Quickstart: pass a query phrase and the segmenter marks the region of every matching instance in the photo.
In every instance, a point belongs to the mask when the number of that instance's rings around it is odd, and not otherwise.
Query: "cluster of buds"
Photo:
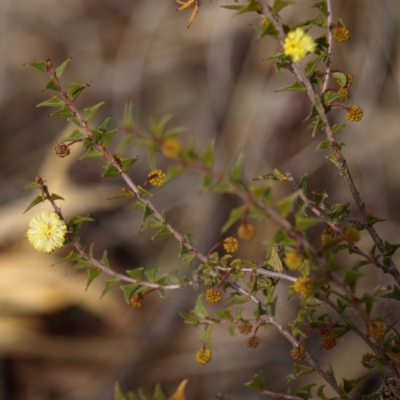
[[[247,241],[251,240],[253,238],[255,231],[255,229],[253,225],[248,223],[242,223],[239,227],[237,233],[240,239]]]
[[[244,335],[245,335],[249,334],[252,330],[252,325],[251,323],[247,321],[242,321],[238,326],[239,332]]]
[[[363,115],[363,111],[360,106],[356,105],[353,105],[346,113],[346,117],[349,121],[354,122],[358,122],[362,119]]]
[[[148,175],[148,180],[152,186],[158,186],[162,185],[164,178],[165,180],[165,175],[163,171],[159,169],[153,169]]]
[[[373,365],[371,365],[371,361],[376,358],[376,355],[375,355],[371,353],[365,353],[362,358],[361,363],[364,368],[371,369],[373,368]]]
[[[358,242],[360,239],[360,234],[358,229],[352,226],[350,226],[344,229],[344,234],[346,238],[347,241],[351,244]]]
[[[336,40],[338,42],[344,42],[350,39],[350,34],[349,30],[345,27],[340,25],[338,25],[332,28],[332,35],[335,41]]]
[[[306,355],[306,351],[303,346],[298,346],[300,347],[294,347],[292,348],[290,353],[293,360],[297,361],[301,361],[305,359]]]
[[[206,292],[206,300],[210,303],[218,303],[220,300],[221,302],[221,293],[218,291],[214,289],[208,289]]]
[[[373,323],[368,326],[367,334],[372,338],[376,339],[378,340],[383,339],[386,334],[387,330],[387,328],[386,324],[381,321],[374,321]]]
[[[299,277],[294,284],[293,289],[295,292],[300,294],[301,295],[306,295],[310,293],[312,288],[311,279],[307,277]]]
[[[232,253],[238,250],[238,243],[237,239],[231,236],[232,237],[227,237],[223,242],[223,246],[225,250],[229,253]]]
[[[143,296],[139,294],[134,294],[130,297],[129,301],[130,305],[134,308],[140,308],[142,305],[143,300]]]
[[[330,334],[325,335],[321,336],[322,346],[322,348],[329,350],[336,346],[337,342],[336,338]]]
[[[195,356],[197,362],[200,364],[204,365],[210,362],[212,357],[212,354],[210,350],[208,349],[198,349]]]
[[[258,347],[260,343],[260,340],[258,336],[253,336],[249,338],[248,338],[247,342],[247,346],[250,348],[254,349]]]

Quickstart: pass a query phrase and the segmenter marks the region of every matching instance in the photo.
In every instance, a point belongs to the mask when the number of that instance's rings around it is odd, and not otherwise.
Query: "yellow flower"
[[[312,288],[311,282],[310,278],[306,277],[299,277],[295,282],[293,287],[294,291],[302,295],[306,295],[310,293]]]
[[[58,215],[55,212],[43,211],[36,214],[30,219],[27,234],[28,239],[31,244],[36,250],[50,253],[54,250],[63,246],[64,241],[67,230],[67,227],[64,221],[60,219]]]
[[[163,154],[167,157],[176,157],[181,151],[181,144],[179,140],[173,138],[169,138],[164,141],[162,145],[162,150]]]
[[[197,362],[203,365],[204,365],[211,361],[212,355],[211,351],[207,349],[198,349],[195,356]]]
[[[238,250],[238,242],[236,238],[232,237],[227,237],[223,242],[223,246],[225,250],[229,253],[232,253]]]
[[[189,28],[198,12],[199,8],[200,2],[199,0],[187,0],[186,3],[182,0],[176,0],[177,3],[182,5],[181,7],[177,9],[177,11],[181,11],[190,7],[194,8],[193,9],[191,16],[188,23],[187,28]]]
[[[307,52],[314,53],[316,45],[311,36],[305,33],[301,28],[297,28],[295,31],[289,32],[285,39],[284,46],[284,52],[286,56],[291,56],[293,61],[293,62],[297,62],[306,56]]]
[[[154,186],[160,186],[162,183],[165,177],[165,175],[162,170],[158,169],[154,169],[156,170],[152,170],[148,175],[148,181]]]
[[[248,223],[244,224],[244,223],[239,226],[237,233],[240,239],[245,240],[247,241],[252,239],[255,233],[255,229],[253,225]]]
[[[303,263],[304,259],[302,255],[299,253],[295,251],[291,251],[286,254],[285,261],[286,264],[289,269],[294,270],[299,269]]]

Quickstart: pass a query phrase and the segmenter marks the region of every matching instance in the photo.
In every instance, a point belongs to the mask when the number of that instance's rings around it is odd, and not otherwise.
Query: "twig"
[[[324,109],[319,101],[317,101],[318,96],[315,92],[305,72],[298,63],[293,63],[292,68],[293,72],[299,81],[304,86],[313,106],[314,106],[324,126],[325,133],[329,142],[340,173],[343,177],[352,195],[356,205],[366,225],[366,229],[382,255],[385,255],[386,251],[385,245],[373,226],[368,223],[368,217],[367,210],[356,187],[354,182],[346,160],[343,156],[332,131],[331,127]],[[283,47],[285,35],[282,26],[274,15],[265,0],[259,0],[259,4],[261,5],[263,12],[268,18],[278,32],[280,42]],[[397,268],[391,257],[387,257],[387,272],[391,274],[396,281],[400,286],[400,273]]]

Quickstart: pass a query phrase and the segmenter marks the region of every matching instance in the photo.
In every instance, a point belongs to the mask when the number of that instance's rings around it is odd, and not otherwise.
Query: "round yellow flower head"
[[[301,295],[306,295],[310,293],[312,288],[311,282],[310,278],[306,277],[299,277],[295,282],[293,287],[294,291],[300,294]]]
[[[354,122],[358,122],[362,119],[363,115],[363,111],[360,106],[356,105],[352,105],[350,110],[346,112],[346,117],[349,121]]]
[[[253,225],[249,223],[244,224],[244,223],[239,226],[237,233],[240,239],[248,241],[252,239],[255,233],[255,229]]]
[[[292,251],[287,253],[285,258],[285,262],[288,268],[292,270],[296,270],[300,268],[302,265],[304,260],[303,256],[299,253],[295,251]]]
[[[27,234],[28,239],[31,244],[36,250],[50,253],[54,250],[63,246],[64,241],[67,230],[67,227],[64,221],[60,219],[58,215],[55,212],[43,211],[36,214],[30,219]]]
[[[162,153],[167,157],[176,157],[181,151],[181,144],[179,140],[172,138],[171,138],[164,140],[164,141],[162,145]]]
[[[204,365],[211,361],[212,355],[211,351],[208,349],[198,349],[195,356],[197,362],[203,365]]]
[[[315,52],[316,45],[311,36],[305,33],[301,28],[297,28],[295,31],[289,32],[285,39],[284,44],[284,54],[287,56],[291,56],[293,62],[297,62],[306,56],[307,53],[311,53]]]
[[[232,237],[227,237],[223,242],[223,246],[225,250],[229,253],[232,253],[238,250],[238,243],[237,239],[231,236]]]
[[[165,175],[162,170],[158,169],[154,169],[156,170],[152,170],[148,175],[148,181],[154,186],[160,186],[162,183],[165,177]]]

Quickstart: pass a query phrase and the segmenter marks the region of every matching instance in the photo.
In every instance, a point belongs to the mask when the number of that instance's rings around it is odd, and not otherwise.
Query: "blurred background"
[[[121,270],[159,265],[173,272],[184,265],[177,259],[178,245],[173,239],[160,239],[150,245],[151,232],[140,233],[141,214],[130,211],[131,202],[106,199],[123,187],[121,180],[100,180],[102,162],[76,160],[83,152],[74,145],[71,156],[60,160],[53,152],[58,139],[74,130],[64,119],[46,118],[51,110],[34,107],[54,94],[41,92],[49,77],[22,64],[38,59],[51,59],[55,66],[73,56],[62,80],[66,88],[69,82],[92,82],[75,104],[82,109],[106,100],[96,117],[98,123],[111,114],[116,128],[122,119],[124,105],[131,100],[136,125],[146,131],[151,117],[158,118],[168,113],[174,115],[170,125],[188,128],[182,139],[186,146],[193,137],[199,150],[212,138],[216,138],[217,158],[215,170],[226,171],[241,151],[246,151],[245,174],[247,179],[279,169],[291,171],[297,180],[308,171],[310,191],[327,192],[332,203],[352,200],[336,168],[325,158],[324,151],[314,152],[323,135],[313,138],[304,121],[310,109],[306,94],[273,92],[280,87],[294,82],[287,70],[277,76],[272,62],[265,59],[280,49],[270,37],[257,42],[258,32],[250,26],[261,22],[261,16],[248,14],[232,19],[233,12],[219,7],[234,2],[227,0],[202,1],[200,11],[190,29],[185,29],[192,9],[177,13],[174,0],[0,0],[0,251],[0,398],[10,400],[111,400],[114,382],[119,381],[124,391],[141,388],[149,395],[158,381],[170,397],[182,379],[188,378],[187,399],[213,399],[218,392],[234,399],[258,399],[262,396],[242,385],[263,369],[269,390],[282,391],[313,381],[281,382],[282,378],[292,372],[293,365],[289,355],[290,346],[272,327],[260,332],[261,344],[257,350],[248,349],[244,335],[229,337],[224,326],[215,327],[213,361],[204,368],[193,359],[203,331],[183,324],[178,310],[190,311],[198,294],[189,289],[169,293],[168,302],[150,295],[140,310],[130,308],[124,301],[121,291],[116,287],[100,300],[103,275],[85,292],[86,273],[82,271],[67,277],[68,265],[53,265],[72,250],[68,246],[48,256],[32,250],[25,236],[29,217],[47,205],[22,213],[36,193],[22,191],[39,174],[66,201],[60,203],[65,217],[90,214],[96,221],[82,228],[82,238],[87,247],[94,241],[97,257],[107,248],[112,267]],[[333,68],[354,74],[348,105],[358,104],[364,109],[364,119],[337,134],[346,142],[344,153],[365,203],[372,213],[389,221],[377,226],[384,239],[394,243],[399,241],[400,116],[399,111],[400,64],[399,37],[400,8],[397,0],[360,0],[356,2],[334,1],[334,20],[341,16],[351,32],[351,41],[333,47]],[[231,209],[242,204],[236,197],[199,191],[199,175],[189,170],[178,179],[155,192],[155,205],[166,210],[170,222],[184,233],[193,233],[196,246],[205,253],[222,238],[219,232]],[[367,350],[349,334],[328,354],[316,343],[309,348],[325,368],[332,364],[340,377],[352,378],[361,372],[360,358]],[[257,235],[251,243],[242,246],[237,256],[262,262],[266,249],[262,242],[270,238],[274,228],[270,222],[256,223]],[[281,12],[285,22],[293,24],[317,14],[312,1],[303,0]],[[283,286],[276,314],[282,324],[295,316],[298,299],[287,300]],[[130,150],[141,157],[129,174],[140,184],[149,171],[146,155],[140,148]],[[368,268],[363,290],[391,283],[388,278]],[[378,385],[381,377],[372,375],[359,390],[365,393]],[[273,185],[276,200],[290,193],[289,186]],[[346,122],[343,110],[329,113],[332,123]],[[368,251],[371,242],[363,236],[360,246]],[[313,27],[310,33],[315,37],[323,32]],[[168,166],[168,162],[156,159],[159,167]],[[389,312],[390,304],[380,305]],[[315,243],[321,231],[315,230]]]

